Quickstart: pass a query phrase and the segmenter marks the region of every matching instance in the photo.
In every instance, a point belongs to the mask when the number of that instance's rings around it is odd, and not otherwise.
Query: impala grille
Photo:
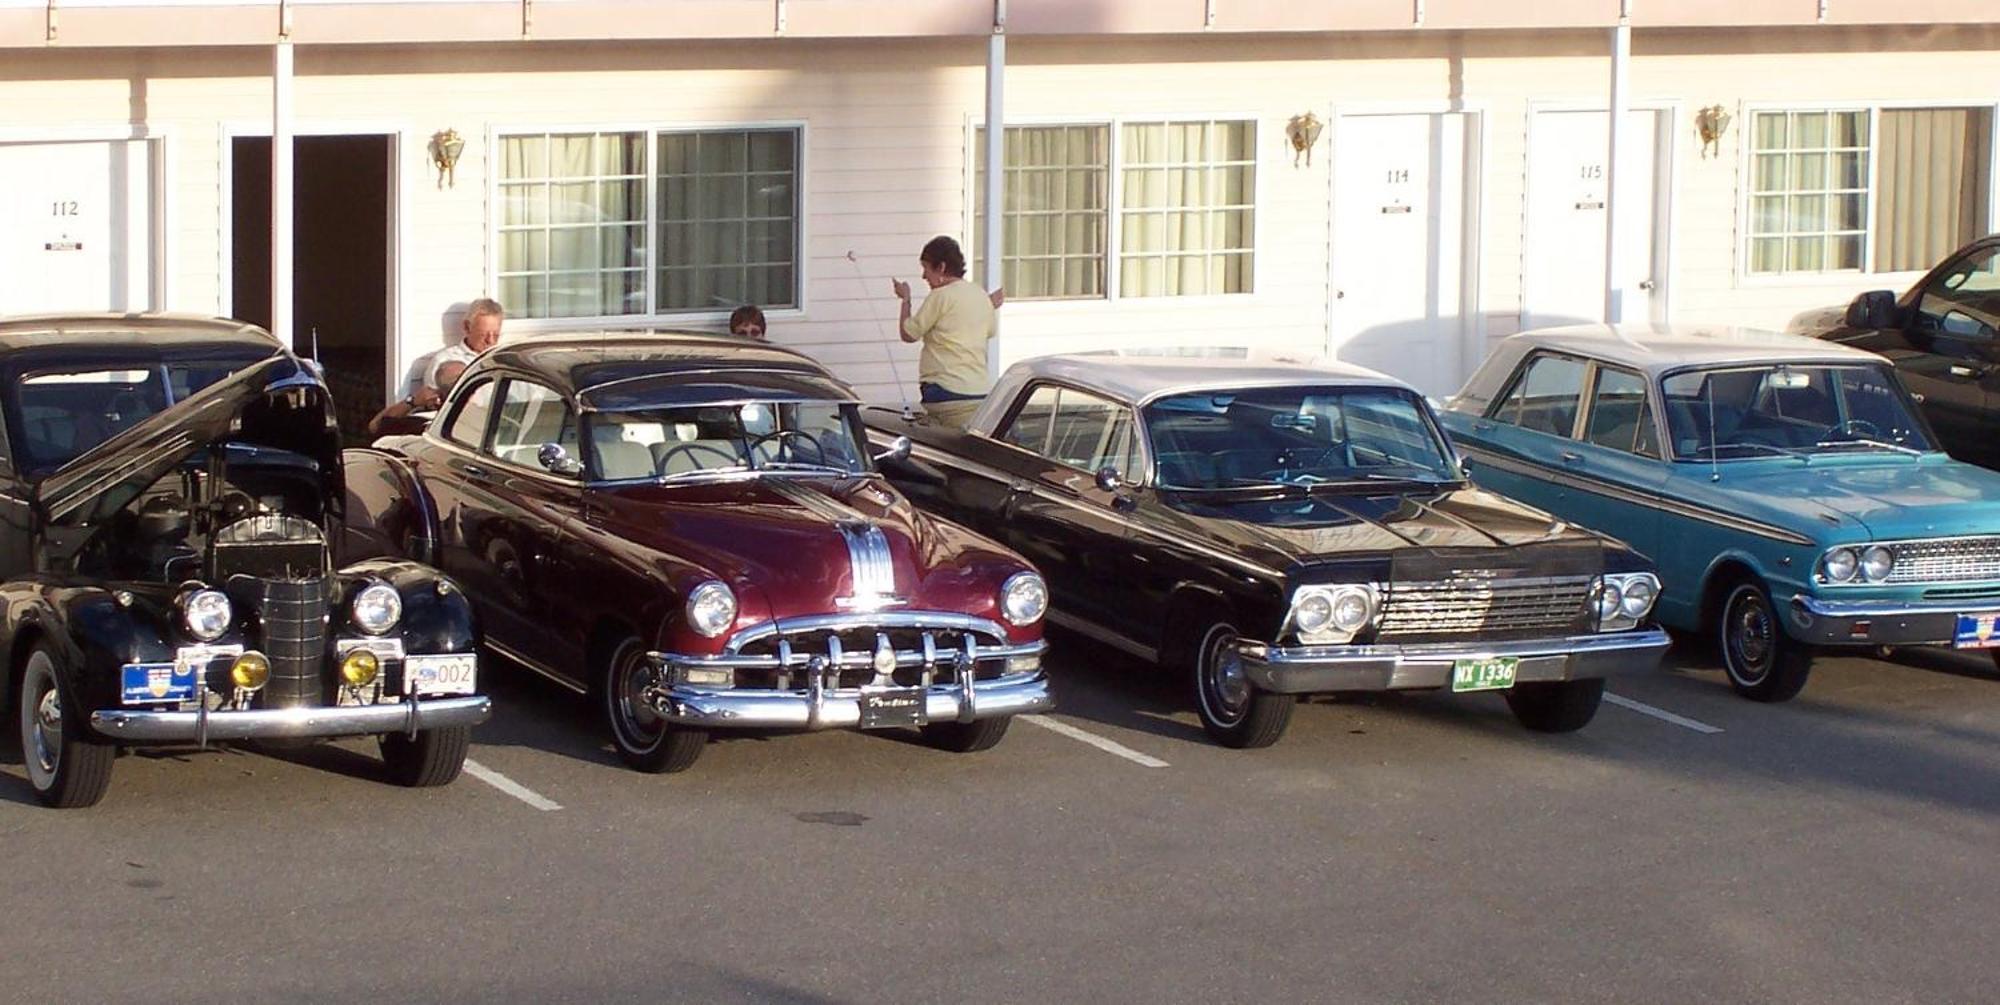
[[[1894,556],[1894,563],[1887,582],[1892,584],[1913,583],[1940,583],[2000,580],[2000,538],[1990,536],[1936,540],[1898,542],[1888,545]]]
[[[1385,639],[1415,636],[1504,636],[1565,633],[1584,628],[1593,576],[1498,578],[1474,575],[1441,580],[1390,584],[1385,593],[1379,636]]]

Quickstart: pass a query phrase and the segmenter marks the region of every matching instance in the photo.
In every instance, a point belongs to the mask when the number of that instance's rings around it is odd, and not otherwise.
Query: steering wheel
[[[131,391],[123,391],[112,395],[106,403],[103,418],[106,423],[114,432],[121,431],[134,425],[151,413],[146,400],[141,394]]]
[[[1857,418],[1850,418],[1828,429],[1827,436],[1846,435],[1866,439],[1883,439],[1882,433],[1879,427],[1868,420]]]
[[[691,470],[708,468],[695,455],[705,453],[713,456],[721,461],[720,467],[734,467],[739,463],[739,459],[733,451],[708,443],[691,441],[675,444],[663,452],[656,465],[656,471],[663,475],[677,473],[669,470],[669,462],[680,454],[686,454],[695,466]]]
[[[828,461],[825,448],[809,434],[803,431],[794,429],[782,429],[759,437],[751,441],[750,446],[751,457],[756,458],[758,448],[768,441],[778,440],[778,453],[783,454],[786,438],[794,438],[812,448],[814,459],[800,462],[827,466]],[[792,448],[793,459],[799,459],[797,448]]]

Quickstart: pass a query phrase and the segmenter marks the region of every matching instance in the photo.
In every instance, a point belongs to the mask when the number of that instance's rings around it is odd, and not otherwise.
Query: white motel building
[[[1908,283],[1957,244],[2000,228],[1994,120],[2000,101],[2000,0],[287,0],[0,0],[0,313],[168,309],[251,319],[323,359],[348,411],[371,412],[413,358],[438,346],[465,300],[492,295],[508,308],[508,331],[719,326],[738,303],[763,305],[776,342],[810,352],[877,401],[915,384],[915,349],[896,340],[890,279],[916,280],[918,248],[937,233],[960,237],[982,283],[997,252],[1008,297],[994,351],[1000,362],[1051,351],[1140,346],[1245,346],[1337,356],[1449,393],[1497,339],[1530,326],[1607,317],[1780,326],[1797,311]],[[999,155],[997,228],[987,206],[989,152]]]

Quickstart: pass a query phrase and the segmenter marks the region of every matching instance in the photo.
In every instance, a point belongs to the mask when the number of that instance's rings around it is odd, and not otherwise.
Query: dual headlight
[[[1004,582],[1000,595],[1000,608],[1003,616],[1011,625],[1024,626],[1033,624],[1040,620],[1047,611],[1049,598],[1045,581],[1036,572],[1024,571],[1013,575]]]
[[[1379,588],[1375,584],[1303,585],[1295,590],[1287,620],[1288,627],[1296,632],[1301,642],[1308,644],[1340,644],[1348,641],[1363,628],[1373,623],[1380,611]]]
[[[1652,572],[1606,574],[1600,578],[1594,591],[1595,607],[1600,630],[1620,630],[1634,627],[1649,614],[1658,598],[1660,581]]]
[[[1890,548],[1880,545],[1872,545],[1860,548],[1843,546],[1830,549],[1820,559],[1818,572],[1822,581],[1832,583],[1878,583],[1886,581],[1894,570],[1894,555]]]

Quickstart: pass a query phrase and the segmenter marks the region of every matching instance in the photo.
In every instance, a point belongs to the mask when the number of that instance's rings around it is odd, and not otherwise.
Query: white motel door
[[[152,307],[152,186],[146,141],[0,142],[0,314],[90,311],[139,311]]]
[[[1526,328],[1605,320],[1605,295],[1607,112],[1536,110],[1530,115],[1526,219],[1524,233],[1522,324]],[[1622,186],[1618,225],[1621,265],[1618,287],[1623,300],[1623,322],[1666,322],[1664,224],[1665,169],[1657,153],[1667,147],[1660,136],[1667,114],[1653,110],[1628,111],[1624,161],[1630,174]]]
[[[1401,377],[1429,395],[1454,393],[1477,360],[1466,358],[1465,346],[1470,328],[1465,291],[1468,115],[1461,113],[1343,115],[1335,122],[1329,352],[1340,359]]]

